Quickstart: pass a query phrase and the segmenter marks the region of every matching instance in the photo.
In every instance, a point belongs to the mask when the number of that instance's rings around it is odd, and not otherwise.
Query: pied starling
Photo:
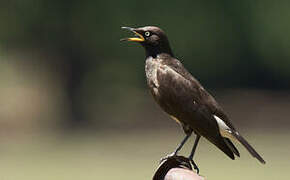
[[[241,135],[236,129],[230,121],[228,117],[216,101],[203,87],[184,67],[179,60],[175,58],[171,49],[168,39],[163,30],[154,26],[148,26],[139,28],[121,27],[133,32],[136,36],[131,38],[120,39],[122,41],[129,41],[138,42],[145,48],[146,54],[146,65],[145,70],[147,79],[147,83],[152,94],[155,100],[167,114],[181,125],[186,135],[185,137],[173,153],[168,156],[175,156],[189,138],[193,131],[196,135],[195,142],[191,152],[189,158],[197,172],[199,171],[193,160],[193,157],[199,140],[202,135],[204,137],[216,146],[228,156],[232,159],[236,159],[234,155],[240,156],[239,152],[232,142],[233,141],[238,141],[247,149],[252,156],[258,159],[261,163],[266,164],[263,159],[254,149]]]

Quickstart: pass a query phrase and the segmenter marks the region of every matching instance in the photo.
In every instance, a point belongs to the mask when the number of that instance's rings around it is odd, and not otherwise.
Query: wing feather
[[[215,145],[232,159],[234,159],[234,154],[231,148],[225,143],[224,138],[220,135],[217,123],[216,122],[212,115],[219,109],[218,105],[214,99],[204,89],[197,80],[192,77],[186,70],[181,63],[173,63],[176,65],[173,67],[169,64],[165,64],[161,65],[157,71],[157,78],[159,86],[158,89],[158,94],[159,96],[155,98],[162,108],[169,114],[179,119],[183,124],[187,124],[191,126],[195,132],[207,138],[211,142]],[[178,66],[175,64],[179,64]],[[212,105],[209,103],[213,103]]]

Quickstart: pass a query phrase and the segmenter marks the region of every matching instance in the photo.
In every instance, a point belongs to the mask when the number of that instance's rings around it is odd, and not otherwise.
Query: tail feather
[[[234,132],[234,133],[231,134],[245,147],[252,156],[258,159],[261,163],[265,164],[266,162],[264,160],[256,151],[243,137],[239,134]]]
[[[224,138],[224,140],[227,145],[231,150],[233,153],[239,157],[240,157],[240,153],[239,152],[232,142],[231,141],[230,139],[226,138]]]
[[[224,140],[224,138],[220,136],[220,139],[214,141],[210,141],[214,144],[229,157],[234,160],[235,158],[234,154],[230,147],[228,146]]]

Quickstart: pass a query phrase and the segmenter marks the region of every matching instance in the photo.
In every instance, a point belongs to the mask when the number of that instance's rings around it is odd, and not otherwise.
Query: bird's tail
[[[253,157],[258,159],[261,163],[265,164],[266,162],[264,160],[256,151],[242,136],[238,133],[236,132],[232,132],[234,133],[230,133],[248,150],[248,151]]]

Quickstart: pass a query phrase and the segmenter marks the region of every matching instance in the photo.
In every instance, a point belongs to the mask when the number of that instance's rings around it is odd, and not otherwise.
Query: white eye
[[[150,32],[148,31],[146,31],[145,34],[145,36],[149,37],[150,36]]]

